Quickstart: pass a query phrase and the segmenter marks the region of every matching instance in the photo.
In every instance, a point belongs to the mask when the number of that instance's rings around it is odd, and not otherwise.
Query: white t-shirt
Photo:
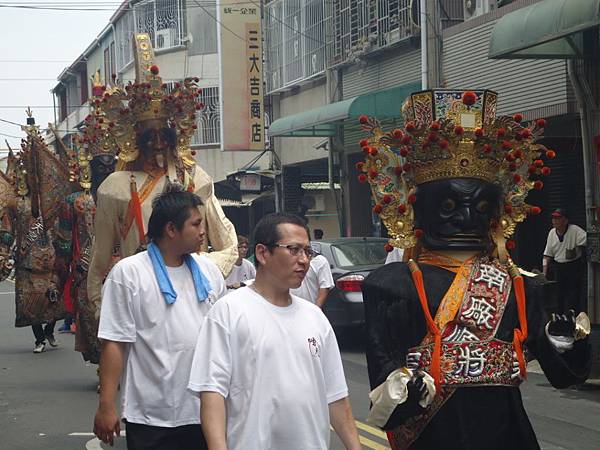
[[[294,296],[288,308],[273,305],[249,287],[244,287],[222,298],[210,312],[199,334],[188,388],[196,392],[217,392],[226,399],[227,421],[227,446],[229,450],[324,450],[328,448],[330,431],[328,404],[349,396],[336,337],[326,317],[318,307]]]
[[[172,427],[199,423],[200,400],[186,389],[196,341],[200,327],[214,300],[225,294],[224,280],[218,267],[205,256],[193,255],[201,271],[210,282],[212,290],[208,299],[202,302],[197,301],[192,275],[186,264],[176,268],[167,267],[170,280],[177,294],[177,300],[169,306],[160,291],[149,255],[146,251],[121,260],[113,267],[103,286],[98,338],[127,343],[126,359],[120,385],[122,418],[134,423],[165,427]]]
[[[316,255],[310,262],[309,268],[301,285],[297,288],[290,291],[292,294],[309,301],[315,304],[320,288],[325,288],[331,289],[334,285],[333,279],[329,263],[325,257],[321,255]]]
[[[402,262],[403,258],[404,250],[399,248],[394,247],[391,252],[389,252],[387,256],[384,264],[388,264],[394,262]]]
[[[250,261],[246,259],[242,259],[241,266],[234,265],[232,270],[228,277],[225,280],[226,286],[230,286],[238,283],[243,282],[254,279],[256,275],[255,267]],[[233,289],[228,290],[232,291]]]
[[[555,228],[551,229],[548,234],[546,246],[544,251],[544,255],[552,258],[558,263],[563,263],[573,261],[580,258],[582,255],[581,247],[586,245],[586,240],[587,236],[585,231],[577,225],[569,224],[561,243]],[[572,255],[568,255],[568,253],[572,253]]]

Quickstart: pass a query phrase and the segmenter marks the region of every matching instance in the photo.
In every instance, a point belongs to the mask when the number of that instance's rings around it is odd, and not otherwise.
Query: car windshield
[[[332,245],[332,252],[340,267],[368,265],[384,264],[387,254],[384,247],[384,242],[380,241],[360,241],[358,242],[351,242]]]

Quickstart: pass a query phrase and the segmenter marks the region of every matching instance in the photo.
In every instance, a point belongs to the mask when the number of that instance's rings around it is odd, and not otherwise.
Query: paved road
[[[33,336],[29,328],[14,329],[14,285],[8,282],[0,283],[0,450],[99,450],[108,446],[101,446],[91,433],[93,416],[97,403],[95,366],[86,365],[73,350],[73,335],[57,335],[62,347],[37,355],[32,354]],[[523,388],[523,397],[543,450],[596,450],[600,448],[600,390],[582,391],[567,390],[558,391],[550,387],[544,376],[532,373]],[[363,447],[367,449],[380,450],[389,448],[383,434],[365,423],[365,418],[368,411],[368,385],[365,359],[360,337],[349,338],[343,335],[340,340],[346,375]],[[334,434],[330,449],[339,450],[343,448]],[[119,439],[113,448],[125,450],[124,439]]]

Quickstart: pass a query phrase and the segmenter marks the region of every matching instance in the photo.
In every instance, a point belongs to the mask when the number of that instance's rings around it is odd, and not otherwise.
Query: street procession
[[[0,401],[0,450],[362,450],[593,450],[600,448],[600,29],[600,0],[0,0]]]

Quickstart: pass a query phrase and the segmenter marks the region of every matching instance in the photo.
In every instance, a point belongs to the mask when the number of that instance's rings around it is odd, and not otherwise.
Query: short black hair
[[[196,208],[204,204],[199,196],[191,192],[186,191],[180,183],[169,183],[164,192],[154,198],[152,204],[152,212],[149,221],[147,235],[149,241],[156,241],[163,237],[165,224],[172,222],[177,230],[181,230],[186,220],[190,217],[192,208]]]
[[[297,225],[305,229],[308,238],[310,238],[309,231],[305,221],[300,217],[296,215],[287,213],[272,213],[263,217],[254,228],[252,240],[252,247],[256,256],[256,247],[259,243],[270,248],[280,240],[281,236],[279,235],[278,226],[282,224],[288,224]],[[257,268],[260,264],[259,262],[255,255],[254,261]]]
[[[313,230],[314,238],[315,240],[319,240],[323,238],[324,233],[322,229],[318,229],[318,228]]]

